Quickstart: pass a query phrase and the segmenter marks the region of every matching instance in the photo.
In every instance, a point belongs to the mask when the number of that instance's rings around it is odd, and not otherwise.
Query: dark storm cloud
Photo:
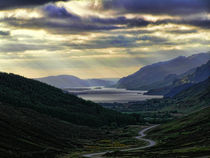
[[[14,27],[30,28],[35,29],[44,29],[54,33],[64,34],[79,33],[77,32],[104,31],[109,30],[122,29],[128,27],[134,27],[138,26],[139,27],[146,26],[150,24],[150,22],[140,18],[127,19],[126,17],[120,16],[122,17],[110,18],[102,18],[94,17],[92,16],[83,18],[68,11],[63,7],[58,7],[54,5],[50,4],[43,7],[42,11],[45,16],[43,18],[25,19],[21,19],[9,17],[1,20],[0,22],[6,23]],[[118,26],[121,25],[123,26]]]
[[[54,18],[69,18],[73,20],[73,19],[76,20],[80,20],[80,17],[71,13],[66,10],[66,8],[62,7],[58,7],[54,5],[50,4],[51,5],[48,5],[43,8],[43,12],[49,17]]]
[[[121,16],[113,18],[102,18],[91,16],[85,18],[79,17],[79,16],[69,12],[63,7],[58,7],[54,5],[48,5],[43,8],[43,10],[46,16],[50,18],[54,18],[65,19],[71,23],[71,27],[80,30],[84,29],[85,30],[106,30],[117,29],[125,27],[127,28],[132,27],[144,27],[150,25],[156,25],[172,23],[177,24],[186,24],[203,28],[210,28],[210,20],[206,19],[195,19],[191,20],[179,19],[181,20],[170,19],[160,20],[156,22],[149,21],[144,19],[145,18],[127,18],[123,16]],[[119,26],[119,25],[125,25],[120,27]],[[185,0],[185,4],[187,1]],[[117,28],[116,26],[117,24],[118,26]],[[131,0],[128,2],[133,1]],[[185,32],[188,33],[190,32]]]
[[[119,16],[121,17],[111,18],[106,18],[106,19],[95,17],[90,17],[91,21],[97,24],[97,23],[102,24],[118,24],[116,25],[122,24],[126,24],[128,26],[146,26],[150,24],[152,22],[147,21],[142,18],[135,18],[129,19],[123,16]]]
[[[176,34],[186,34],[197,33],[198,31],[194,29],[192,30],[180,30],[176,29],[178,30],[166,30],[165,32]]]
[[[39,29],[44,29],[50,32],[61,34],[72,34],[80,32],[80,33],[84,32],[109,30],[119,29],[119,27],[112,25],[98,25],[82,21],[75,21],[69,20],[69,21],[60,19],[62,20],[61,21],[51,20],[47,17],[43,18],[27,19],[10,18],[6,18],[1,21],[0,22],[2,22],[6,23],[11,26],[16,27],[22,28]]]
[[[159,20],[155,22],[144,20],[146,19],[140,18],[135,18],[129,19],[125,17],[110,18],[106,19],[96,18],[92,17],[91,20],[93,22],[96,24],[103,24],[105,25],[110,24],[117,25],[122,24],[126,25],[127,28],[132,27],[142,27],[150,25],[156,25],[167,24],[171,23],[174,24],[178,24],[182,25],[183,24],[188,25],[195,26],[206,29],[210,29],[210,20],[208,19],[193,19],[189,20],[183,19],[178,20],[172,19]],[[193,30],[189,31],[182,31],[182,33],[196,33],[196,31],[195,30],[191,31]]]
[[[0,31],[0,36],[10,36],[10,32],[8,31]]]
[[[205,19],[203,20],[194,20],[187,22],[186,23],[190,25],[197,26],[203,28],[210,29],[210,19]]]
[[[54,5],[51,4],[46,6],[43,9],[44,14],[50,18],[57,18],[70,20],[75,22],[79,22],[84,21],[82,22],[87,23],[89,22],[96,25],[120,25],[137,26],[146,26],[151,23],[150,22],[145,20],[142,18],[137,18],[129,19],[123,16],[121,16],[114,18],[101,18],[93,16],[88,16],[90,17],[83,18],[70,12],[65,9],[67,8],[62,7],[58,7]]]
[[[210,29],[210,20],[206,19],[182,20],[169,19],[161,20],[154,22],[146,20],[142,18],[127,18],[123,16],[118,17],[114,18],[101,18],[92,16],[86,17],[81,17],[70,12],[63,7],[58,7],[54,5],[50,4],[43,7],[42,8],[43,13],[45,16],[41,18],[23,19],[8,17],[0,20],[1,23],[5,23],[9,25],[14,27],[34,29],[44,29],[49,32],[57,34],[73,34],[91,32],[98,32],[112,30],[123,29],[135,27],[146,27],[151,25],[155,26],[156,25],[166,24],[171,23],[181,25],[183,24],[188,25],[200,27],[206,29]],[[188,32],[181,32],[184,33],[190,33]]]
[[[110,36],[97,38],[96,40],[85,41],[87,42],[77,45],[79,44],[69,43],[65,43],[62,45],[69,47],[71,47],[77,49],[95,49],[110,48],[110,47],[114,48],[131,47],[137,47],[137,43],[135,42],[139,39],[136,37],[128,37],[121,35],[117,36]]]
[[[155,22],[148,21],[141,19],[129,19],[123,18],[123,21],[121,18],[111,19],[91,18],[85,19],[69,14],[60,15],[60,16],[64,16],[67,18],[59,18],[58,20],[54,20],[55,16],[57,18],[57,14],[51,14],[46,17],[42,18],[29,19],[7,18],[0,20],[0,22],[2,22],[15,28],[17,27],[21,28],[38,29],[44,29],[49,32],[56,34],[72,34],[94,32],[98,32],[123,29],[135,27],[143,27],[159,25],[172,23],[173,24],[183,25],[188,25],[198,27],[205,29],[210,29],[210,20],[175,20],[162,20]],[[183,34],[191,33],[195,33],[198,31],[194,30],[189,30],[185,31],[181,30],[164,30],[167,32],[178,34],[182,33]],[[133,31],[133,33],[143,34],[146,33],[153,33],[150,31],[142,30],[144,31]],[[8,34],[4,32],[0,33],[5,35]],[[131,32],[127,32],[127,33],[131,33],[132,31]],[[124,33],[126,34],[126,30]]]
[[[122,28],[115,25],[116,23],[120,23],[119,19],[116,20],[114,19],[111,21],[106,23],[105,20],[100,20],[96,18],[92,17],[87,18],[83,18],[68,11],[63,7],[58,7],[52,4],[50,4],[43,7],[42,6],[42,11],[45,16],[41,18],[28,19],[10,18],[6,18],[1,21],[0,22],[3,22],[8,24],[14,27],[28,28],[37,29],[44,29],[50,32],[61,34],[72,34],[80,32],[81,33],[86,32],[90,32],[108,30],[112,30]]]
[[[141,37],[140,36],[139,40],[144,41],[149,41],[155,43],[161,43],[169,41],[165,38],[155,36],[151,36],[145,35]]]
[[[117,36],[112,36],[100,38],[96,39],[98,40],[91,41],[88,43],[84,44],[84,47],[87,48],[104,48],[117,47],[115,48],[120,47],[118,48],[125,47],[135,47],[137,46],[136,41],[139,39],[136,37],[128,37],[121,35]]]
[[[139,36],[141,37],[135,36],[130,36],[130,37],[123,35],[117,35],[119,36],[114,36],[100,37],[95,40],[85,41],[87,42],[79,44],[69,43],[64,43],[63,46],[72,47],[70,48],[79,49],[97,49],[114,48],[129,48],[149,46],[156,45],[175,45],[178,43],[173,43],[169,40],[165,38],[154,36]]]
[[[62,47],[60,46],[55,45],[51,44],[52,45],[48,44],[40,44],[42,43],[34,44],[27,44],[19,43],[15,42],[17,43],[5,44],[2,46],[1,45],[0,53],[2,52],[6,53],[7,52],[23,52],[27,50],[44,50],[53,51],[62,49]]]
[[[119,10],[123,12],[145,13],[154,14],[173,14],[171,15],[178,14],[185,14],[203,12],[210,12],[210,1],[208,0],[104,0],[103,3],[103,8],[106,9],[112,9]]]
[[[7,9],[17,8],[30,6],[41,5],[45,4],[46,3],[60,1],[62,0],[0,0],[0,10]],[[61,1],[65,1],[67,0],[63,0]]]
[[[210,29],[210,20],[208,19],[195,19],[189,20],[183,19],[177,20],[171,19],[167,19],[165,20],[160,20],[154,23],[155,25],[166,24],[170,23],[174,24],[178,24],[182,25],[183,24],[188,25],[195,26],[206,29]]]

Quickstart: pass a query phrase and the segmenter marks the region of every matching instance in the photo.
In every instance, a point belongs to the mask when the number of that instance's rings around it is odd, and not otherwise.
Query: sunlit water
[[[154,98],[162,98],[162,96],[152,95],[145,95],[143,94],[147,91],[142,91],[138,90],[137,92],[135,89],[135,91],[123,89],[110,88],[98,87],[86,87],[82,88],[73,88],[67,89],[67,91],[80,97],[86,100],[90,100],[94,102],[101,103],[113,103],[115,102],[120,103],[124,103],[137,101],[141,101]]]

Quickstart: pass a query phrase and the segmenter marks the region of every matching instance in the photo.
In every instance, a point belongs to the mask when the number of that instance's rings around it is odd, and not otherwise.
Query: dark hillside
[[[178,93],[178,94],[171,98],[155,99],[145,100],[147,101],[136,102],[125,104],[117,104],[113,106],[114,107],[108,106],[116,110],[124,112],[134,112],[132,113],[141,112],[164,112],[171,113],[174,115],[179,114],[183,115],[184,114],[188,114],[209,106],[210,106],[210,78],[208,78],[208,79],[202,82],[195,84],[194,84]]]
[[[210,155],[210,107],[209,107],[197,112],[183,118],[161,126],[155,130],[154,130],[150,133],[150,137],[159,141],[160,143],[158,146],[148,150],[147,152],[152,151],[156,156],[159,155],[159,157],[167,157],[173,156],[171,157],[179,156],[192,157],[205,156]]]
[[[115,155],[115,157],[126,158],[131,158],[129,157],[136,158],[138,157],[143,158],[191,158],[206,157],[210,157],[210,107],[206,108],[177,120],[171,122],[166,124],[161,125],[155,129],[149,132],[148,136],[149,138],[157,141],[158,143],[157,145],[151,148],[146,149],[133,152],[116,152],[108,155]]]
[[[207,79],[210,75],[210,61],[209,61],[205,64],[201,65],[201,66],[194,69],[189,72],[183,74],[177,77],[178,78],[170,81],[172,82],[168,84],[170,85],[166,85],[167,81],[163,80],[162,82],[167,86],[162,86],[161,88],[153,89],[149,90],[146,94],[153,95],[163,95],[166,97],[172,97],[174,96],[183,90],[186,89],[195,84],[203,81]],[[162,85],[159,83],[157,83],[157,85]]]
[[[56,154],[66,153],[76,149],[82,147],[84,143],[83,140],[87,140],[91,141],[97,138],[97,136],[101,136],[101,133],[99,131],[91,129],[87,127],[82,127],[73,125],[67,122],[61,121],[57,119],[52,118],[29,109],[23,108],[17,108],[0,104],[0,157],[3,158],[54,158]]]
[[[85,101],[75,96],[65,93],[61,90],[34,80],[28,79],[17,75],[4,73],[0,73],[0,102],[16,107],[23,107],[28,108],[47,115],[79,125],[85,125],[93,127],[97,127],[107,125],[114,123],[118,125],[135,124],[135,120],[129,116],[111,110],[105,109],[97,104],[89,101]]]

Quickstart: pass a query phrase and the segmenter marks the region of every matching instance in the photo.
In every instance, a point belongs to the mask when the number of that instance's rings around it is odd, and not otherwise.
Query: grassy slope
[[[140,102],[125,104],[126,105],[121,104],[117,105],[114,106],[115,109],[124,112],[135,112],[133,113],[140,112],[150,112],[159,111],[164,112],[184,114],[188,114],[197,110],[199,110],[210,105],[210,77],[209,79],[194,85],[185,90],[182,91],[174,97],[173,98],[155,99]]]
[[[121,149],[124,149],[133,148],[146,145],[147,144],[143,141],[138,140],[135,138],[138,134],[138,132],[144,128],[144,126],[134,125],[129,125],[131,126],[126,126],[122,128],[114,128],[111,130],[102,129],[106,133],[104,138],[99,139],[101,140],[94,141],[94,143],[92,143],[86,144],[84,148],[80,150],[78,150],[72,153],[60,156],[59,158],[81,158],[83,154],[92,153],[94,153],[106,151],[117,151]]]
[[[101,131],[91,129],[87,127],[78,126],[41,114],[29,109],[23,108],[17,108],[1,104],[0,107],[0,158],[34,158],[39,157],[50,158],[54,158],[56,154],[66,153],[77,148],[82,148],[84,142],[97,140],[99,136],[103,135]]]
[[[210,106],[200,111],[187,116],[180,119],[160,126],[153,130],[149,132],[149,138],[157,141],[158,145],[154,147],[143,150],[130,152],[118,152],[112,153],[113,157],[128,158],[135,158],[139,157],[144,158],[174,158],[174,157],[178,158],[182,157],[189,158],[206,156],[210,156]]]
[[[129,152],[124,152],[112,153],[119,157],[125,157],[134,158],[138,157],[145,158],[161,158],[168,157],[166,158],[179,157],[188,157],[186,158],[205,156],[210,156],[210,106],[209,108],[210,100],[210,79],[206,80],[206,81],[199,83],[175,96],[174,100],[173,105],[169,106],[170,109],[176,109],[187,112],[191,112],[197,110],[197,112],[192,113],[179,119],[166,124],[164,124],[153,130],[149,134],[150,138],[157,141],[158,145],[154,147],[147,149],[143,151]]]
[[[166,97],[172,97],[179,93],[181,91],[193,85],[193,84],[201,82],[207,79],[210,75],[210,61],[209,61],[205,64],[204,64],[197,68],[185,73],[170,79],[167,83],[167,80],[163,80],[162,83],[163,86],[161,86],[161,82],[159,83],[155,83],[153,84],[160,87],[158,88],[156,88],[152,85],[154,88],[149,88],[150,90],[145,94],[154,95],[163,95]]]
[[[174,102],[172,106],[169,106],[165,109],[172,110],[176,110],[181,112],[188,113],[198,110],[210,105],[210,78],[193,86],[187,89],[182,91],[176,95],[173,99]]]
[[[26,108],[21,108],[9,106],[2,104],[0,106],[0,157],[3,158],[51,158],[64,157],[61,155],[66,155],[70,158],[76,158],[80,157],[81,153],[90,153],[94,151],[99,151],[114,150],[120,148],[127,148],[144,145],[144,142],[136,140],[133,136],[136,136],[141,128],[141,126],[132,126],[120,128],[114,127],[103,127],[103,129],[94,129],[87,127],[83,126],[79,126],[47,116]]]
[[[32,109],[38,112],[70,122],[76,124],[81,125],[85,125],[93,127],[97,127],[107,125],[114,123],[118,125],[125,125],[131,123],[135,123],[134,119],[128,116],[111,110],[105,109],[97,104],[93,103],[94,102],[85,101],[75,96],[65,93],[61,90],[34,80],[28,79],[12,74],[0,73],[0,101],[9,105],[17,107],[24,107]]]
[[[110,110],[105,109],[94,103],[85,101],[72,95],[66,94],[61,90],[34,80],[28,79],[12,74],[0,73],[0,158],[54,158],[56,155],[65,153],[74,152],[78,149],[84,149],[85,145],[93,144],[101,139],[110,139],[104,131],[90,128],[91,127],[97,127],[111,124],[117,126],[125,125],[131,123],[135,123],[135,121],[132,117]]]
[[[210,107],[209,107],[197,112],[183,118],[161,126],[150,133],[150,137],[159,141],[160,144],[158,146],[147,150],[152,152],[153,154],[158,155],[161,157],[180,156],[193,157],[210,155]]]

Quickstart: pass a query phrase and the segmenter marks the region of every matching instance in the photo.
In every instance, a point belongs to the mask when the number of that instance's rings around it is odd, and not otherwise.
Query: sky
[[[187,56],[198,53],[210,51],[210,0],[66,0],[62,1],[52,0],[0,0],[0,71],[13,73],[32,78],[63,74],[74,75],[83,78],[118,78],[132,74],[144,66],[155,62],[167,60],[182,55]]]

